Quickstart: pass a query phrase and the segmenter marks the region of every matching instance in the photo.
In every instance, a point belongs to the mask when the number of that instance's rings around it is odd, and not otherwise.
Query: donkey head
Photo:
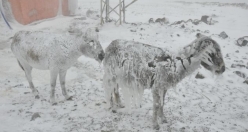
[[[105,55],[102,47],[98,39],[98,34],[99,30],[96,28],[88,28],[83,36],[84,38],[84,42],[86,42],[82,45],[80,47],[81,52],[86,56],[94,59],[98,61],[99,62],[100,62],[104,59],[104,55]]]
[[[192,45],[194,50],[193,56],[198,56],[198,57],[201,61],[201,65],[208,70],[211,71],[216,74],[222,74],[225,70],[225,64],[222,55],[220,47],[218,43],[209,37],[202,35],[197,34],[197,39],[196,39],[194,44]]]

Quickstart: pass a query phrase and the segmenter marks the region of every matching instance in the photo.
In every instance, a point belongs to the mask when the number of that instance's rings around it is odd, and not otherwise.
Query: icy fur
[[[200,67],[201,62],[209,63],[209,67],[213,70],[218,70],[225,65],[224,64],[221,53],[217,53],[217,51],[220,52],[219,45],[215,41],[208,37],[204,36],[200,36],[194,41],[189,45],[185,47],[176,55],[172,55],[167,51],[160,48],[137,42],[132,41],[118,40],[113,41],[107,48],[105,52],[105,58],[103,62],[105,72],[103,82],[107,101],[110,106],[110,108],[115,109],[124,105],[121,102],[119,91],[119,87],[121,88],[126,107],[129,109],[133,103],[137,107],[141,107],[142,96],[145,89],[152,89],[153,99],[153,124],[155,129],[160,129],[157,120],[157,116],[161,117],[162,122],[167,122],[163,113],[164,98],[166,93],[169,88],[171,88],[177,84],[184,78],[189,75],[193,72]],[[216,55],[217,64],[212,62],[207,61],[213,59],[209,57],[208,53],[212,53]]]
[[[50,100],[52,104],[55,104],[54,93],[55,93],[56,79],[58,75],[59,75],[62,92],[66,99],[72,98],[67,94],[65,87],[65,78],[67,70],[74,64],[76,63],[78,58],[82,55],[89,57],[101,62],[104,56],[103,50],[98,40],[98,36],[95,28],[89,28],[85,33],[78,31],[73,31],[66,33],[55,33],[40,31],[21,31],[15,34],[13,41],[11,45],[11,49],[17,59],[19,64],[24,71],[27,79],[29,83],[30,87],[36,98],[39,98],[37,88],[36,90],[32,82],[32,78],[31,74],[32,68],[35,68],[43,70],[50,70],[50,74],[51,78],[50,80],[51,86]]]

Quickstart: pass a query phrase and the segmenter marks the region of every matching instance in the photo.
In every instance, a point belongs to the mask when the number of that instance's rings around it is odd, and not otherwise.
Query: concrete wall
[[[57,16],[58,11],[59,7],[59,0],[7,0],[10,2],[13,14],[17,22],[18,21],[20,23],[25,25],[30,23],[36,21],[44,19],[51,18]],[[68,6],[68,0],[63,0],[62,5],[62,9],[63,15],[69,15]]]

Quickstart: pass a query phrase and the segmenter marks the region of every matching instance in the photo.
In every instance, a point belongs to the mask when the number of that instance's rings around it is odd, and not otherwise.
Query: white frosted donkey
[[[73,33],[55,33],[40,31],[21,31],[15,34],[13,41],[11,45],[11,49],[17,59],[20,66],[25,72],[26,77],[29,83],[30,88],[35,96],[35,98],[39,98],[38,92],[36,88],[34,87],[31,74],[32,68],[35,68],[43,70],[50,70],[50,80],[51,88],[50,97],[50,101],[52,104],[56,104],[54,95],[55,91],[56,81],[58,74],[59,76],[62,93],[67,100],[71,99],[71,96],[68,95],[65,86],[65,78],[67,70],[74,64],[76,63],[78,58],[82,55],[92,58],[100,62],[104,59],[104,52],[100,43],[98,39],[98,29],[94,28],[88,28],[85,33],[81,32],[82,31],[77,31]]]
[[[118,40],[113,41],[105,50],[105,59],[103,60],[104,70],[105,74],[103,80],[107,102],[113,110],[119,107],[123,107],[120,97],[119,88],[120,87],[122,92],[126,107],[130,107],[131,102],[140,108],[140,102],[141,102],[144,89],[152,89],[153,99],[153,125],[154,129],[159,129],[157,118],[158,116],[164,124],[166,120],[163,112],[164,98],[168,89],[174,86],[187,76],[199,68],[201,64],[207,69],[217,74],[222,74],[225,70],[225,66],[219,44],[209,37],[204,36],[200,34],[197,34],[197,39],[187,46],[180,52],[177,55],[173,56],[166,51],[160,48],[132,41]]]

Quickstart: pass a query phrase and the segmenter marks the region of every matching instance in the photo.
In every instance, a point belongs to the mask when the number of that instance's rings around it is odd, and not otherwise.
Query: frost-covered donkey
[[[67,70],[75,63],[76,63],[78,58],[82,55],[92,58],[100,62],[104,59],[104,52],[98,40],[98,29],[94,28],[88,28],[85,33],[81,32],[82,31],[77,31],[73,33],[55,33],[40,31],[33,31],[35,32],[27,31],[21,31],[15,34],[13,41],[11,45],[11,49],[17,59],[20,66],[24,71],[30,87],[35,96],[35,98],[39,98],[38,91],[34,86],[32,80],[31,74],[32,68],[35,68],[43,70],[50,70],[50,80],[51,88],[50,97],[50,101],[52,104],[56,104],[54,95],[55,93],[56,80],[58,75],[59,75],[62,93],[67,100],[71,99],[71,96],[68,95],[65,86],[65,78]]]
[[[117,107],[122,107],[119,91],[119,87],[121,88],[126,107],[129,107],[133,96],[133,100],[132,102],[139,106],[143,95],[144,89],[152,89],[153,99],[153,125],[154,129],[159,129],[157,118],[159,116],[162,122],[166,122],[166,119],[163,113],[164,98],[168,89],[174,86],[184,78],[189,75],[202,65],[207,69],[217,74],[222,74],[225,70],[225,66],[220,47],[217,42],[210,38],[197,33],[197,39],[187,46],[177,55],[173,56],[166,51],[160,48],[132,41],[118,40],[113,41],[107,48],[105,52],[105,58],[103,61],[105,74],[103,80],[107,102],[113,110]]]

